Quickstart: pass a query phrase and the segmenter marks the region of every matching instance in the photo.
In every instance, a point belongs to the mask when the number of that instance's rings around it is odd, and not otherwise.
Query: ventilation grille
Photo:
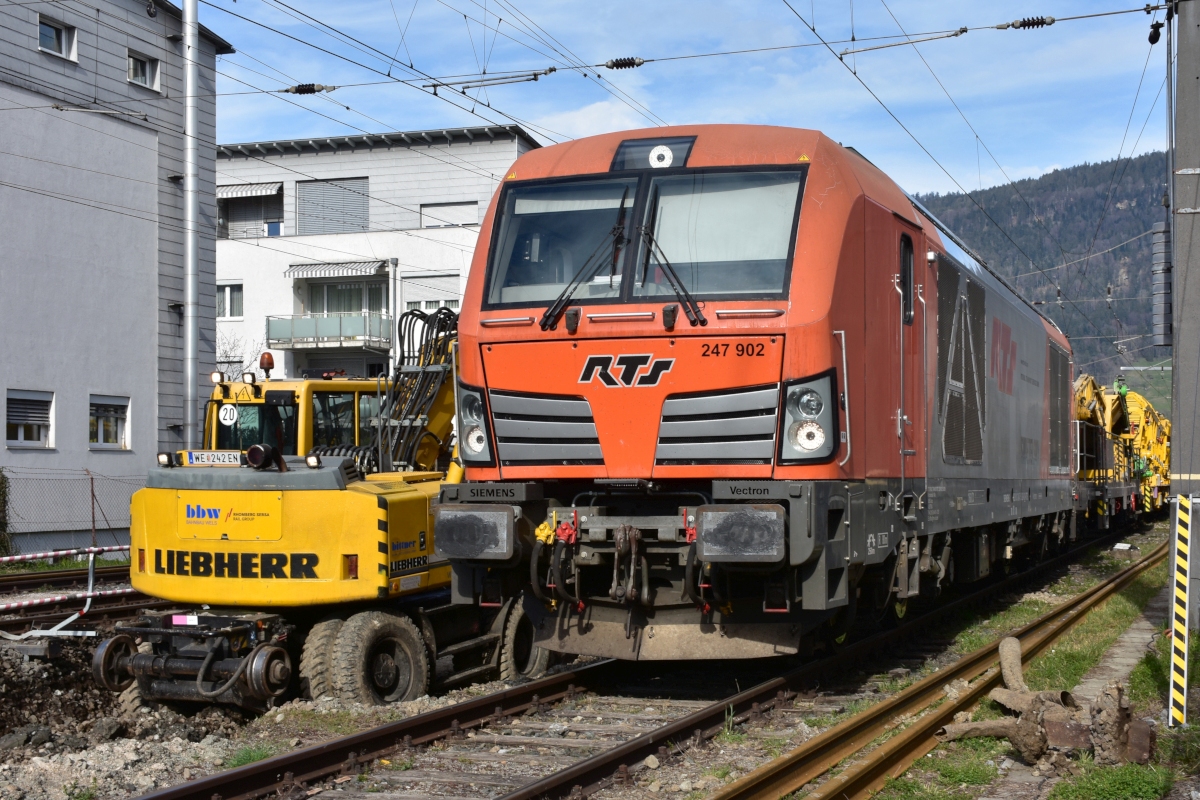
[[[655,458],[658,465],[771,464],[775,450],[779,384],[713,393],[672,396],[664,401]]]
[[[534,395],[490,391],[489,396],[499,460],[502,466],[540,465],[594,465],[603,463],[602,452],[589,402],[583,397]]]

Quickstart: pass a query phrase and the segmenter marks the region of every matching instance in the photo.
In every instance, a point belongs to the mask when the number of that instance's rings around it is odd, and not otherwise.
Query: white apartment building
[[[278,378],[333,373],[371,377],[390,370],[398,315],[409,309],[458,308],[484,212],[501,179],[520,154],[540,146],[516,125],[222,145],[217,150],[218,237],[216,274],[217,360],[220,369],[230,375],[256,367],[261,351],[272,351]]]

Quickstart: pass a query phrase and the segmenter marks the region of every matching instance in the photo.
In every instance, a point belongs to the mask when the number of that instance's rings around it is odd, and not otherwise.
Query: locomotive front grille
[[[670,396],[664,401],[655,458],[658,465],[767,464],[771,464],[774,454],[780,386],[774,384],[717,392]]]
[[[603,456],[589,401],[582,397],[537,395],[490,391],[489,395],[499,460],[503,466],[543,465],[594,465],[603,463]]]

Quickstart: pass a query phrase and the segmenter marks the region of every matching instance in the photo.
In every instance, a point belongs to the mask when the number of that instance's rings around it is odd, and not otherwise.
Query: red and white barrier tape
[[[75,600],[86,600],[100,597],[126,595],[136,593],[135,589],[131,588],[121,589],[75,593],[60,595],[38,599],[0,604],[0,612],[52,604]]]
[[[66,557],[76,555],[98,554],[102,553],[130,551],[130,545],[119,545],[115,546],[80,548],[67,550],[51,551],[0,557],[0,563],[9,563]]]

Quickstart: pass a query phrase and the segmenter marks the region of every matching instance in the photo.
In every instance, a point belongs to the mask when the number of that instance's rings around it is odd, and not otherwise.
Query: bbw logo
[[[649,353],[636,355],[595,355],[588,358],[579,379],[578,383],[592,383],[597,377],[607,387],[632,386],[657,386],[663,374],[671,370],[675,359],[655,359]],[[615,366],[619,371],[619,381],[610,370]],[[637,375],[643,368],[647,368],[645,374]]]
[[[219,519],[220,515],[220,508],[205,508],[198,504],[194,505],[186,505],[186,518],[191,519]]]
[[[1013,381],[1017,358],[1017,343],[1013,340],[1011,327],[997,318],[993,318],[993,326],[990,375],[996,378],[999,390],[1006,394],[1011,395],[1013,391]]]

